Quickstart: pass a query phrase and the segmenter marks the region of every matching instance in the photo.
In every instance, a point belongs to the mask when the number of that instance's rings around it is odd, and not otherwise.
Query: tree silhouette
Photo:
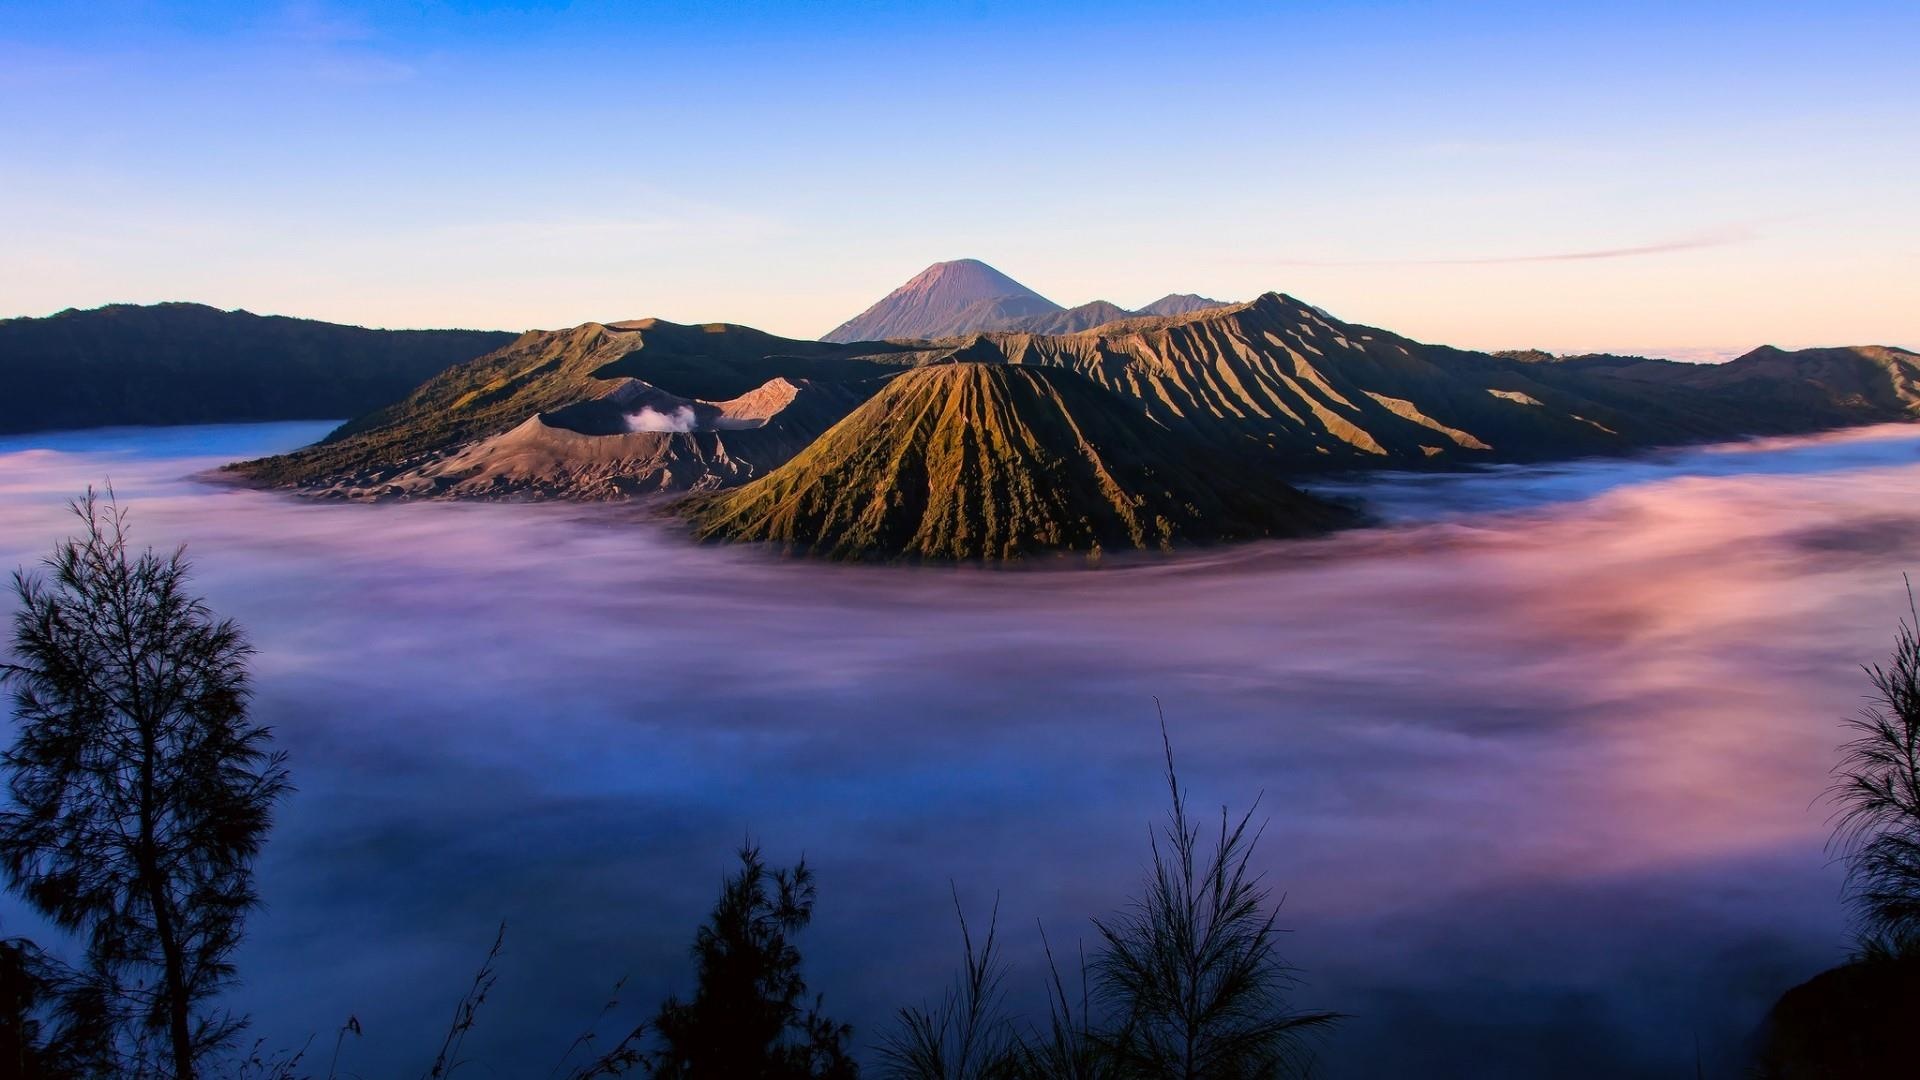
[[[1035,1027],[1028,1037],[1018,1040],[1014,1049],[1014,1075],[1020,1080],[1120,1080],[1123,1076],[1108,1050],[1114,1041],[1101,1028],[1094,1015],[1089,968],[1084,953],[1079,957],[1077,993],[1070,993],[1044,929],[1041,925],[1040,936],[1047,963],[1045,986],[1048,1002],[1048,1021],[1045,1028]]]
[[[893,1080],[1018,1080],[1024,1053],[1022,1042],[1003,1008],[1003,984],[1006,970],[997,956],[998,905],[997,898],[982,945],[977,949],[960,902],[957,886],[952,886],[954,907],[961,933],[964,957],[961,972],[938,1006],[909,1006],[899,1009],[894,1029],[885,1036],[878,1050],[882,1075]]]
[[[1115,918],[1094,921],[1104,947],[1093,964],[1096,993],[1113,1013],[1102,1039],[1119,1075],[1190,1080],[1250,1080],[1303,1072],[1309,1062],[1300,1037],[1337,1019],[1334,1014],[1293,1012],[1286,995],[1298,978],[1277,953],[1278,905],[1249,864],[1259,835],[1251,831],[1252,810],[1234,823],[1224,808],[1211,851],[1202,851],[1200,826],[1189,817],[1163,721],[1162,732],[1171,809],[1168,821],[1152,839],[1152,860],[1145,894]]]
[[[691,1002],[667,999],[651,1026],[661,1046],[647,1060],[651,1075],[674,1080],[798,1080],[802,1078],[852,1078],[858,1070],[846,1052],[851,1029],[821,1015],[819,998],[803,1010],[806,987],[800,969],[801,957],[791,938],[808,924],[816,897],[812,874],[803,860],[792,869],[768,870],[757,846],[749,841],[739,849],[740,871],[726,879],[709,921],[698,930],[692,951],[698,963],[698,984]]]
[[[23,939],[0,940],[0,1070],[17,1077],[60,1075],[60,1071],[54,1068],[45,1015],[48,1002],[54,995],[53,981],[44,970],[44,961],[36,946]]]
[[[1114,917],[1092,920],[1102,945],[1090,965],[1081,957],[1078,994],[1071,993],[1043,929],[1040,937],[1047,959],[1048,1024],[1018,1033],[1000,1010],[1003,970],[996,957],[995,922],[977,951],[962,914],[963,964],[958,982],[937,1008],[905,1008],[879,1052],[885,1075],[908,1080],[1261,1080],[1305,1072],[1312,1062],[1302,1037],[1337,1020],[1337,1014],[1294,1011],[1288,997],[1298,978],[1277,952],[1279,904],[1250,865],[1258,838],[1250,811],[1235,822],[1224,809],[1211,850],[1203,850],[1201,828],[1188,814],[1163,717],[1161,727],[1170,813],[1166,824],[1150,835],[1152,855],[1145,894]]]
[[[1912,623],[1902,622],[1890,666],[1865,669],[1876,692],[1866,708],[1845,723],[1855,737],[1843,745],[1830,796],[1837,806],[1832,844],[1848,862],[1848,892],[1859,922],[1863,952],[1920,956],[1920,639],[1916,639],[1919,612]]]
[[[130,551],[124,510],[90,490],[71,505],[84,531],[58,544],[45,565],[50,581],[23,570],[15,573],[14,658],[0,672],[10,689],[19,733],[4,757],[13,807],[0,814],[0,856],[13,890],[61,928],[81,936],[85,949],[85,988],[132,1070],[191,1078],[205,1053],[228,1042],[245,1020],[205,1009],[208,1000],[233,978],[230,955],[241,937],[245,915],[257,902],[251,867],[271,825],[272,808],[290,788],[283,755],[270,750],[270,732],[247,719],[249,647],[239,629],[186,591],[189,567],[180,549],[167,557]]]
[[[0,939],[0,1074],[58,1080],[110,1074],[115,1064],[109,1051],[110,1034],[102,1026],[106,1014],[98,983],[64,965],[25,938]]]

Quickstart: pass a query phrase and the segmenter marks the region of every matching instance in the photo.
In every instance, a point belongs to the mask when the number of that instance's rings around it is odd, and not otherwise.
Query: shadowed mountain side
[[[1212,308],[1232,306],[1232,302],[1216,300],[1196,294],[1169,294],[1137,310],[1136,315],[1162,317],[1179,315]]]
[[[125,425],[184,424],[326,418],[357,415],[397,399],[434,374],[508,343],[514,334],[469,330],[382,330],[179,303],[151,305],[116,304],[92,310],[68,310],[49,317],[0,320],[0,382],[9,392],[0,396],[0,432]]]
[[[590,323],[567,330],[529,332],[500,350],[439,374],[397,403],[345,424],[321,443],[287,455],[233,465],[236,473],[269,485],[313,488],[366,487],[425,465],[468,443],[511,431],[536,416],[618,395],[629,378],[676,397],[716,401],[744,395],[778,378],[823,383],[870,379],[916,357],[908,348],[886,344],[840,345],[780,338],[744,327],[719,324],[688,326],[652,319],[608,324]],[[576,418],[572,423],[583,435],[600,433]]]
[[[608,396],[532,417],[507,432],[470,443],[449,455],[364,484],[343,483],[332,493],[349,498],[421,497],[619,499],[658,492],[706,490],[745,482],[766,474],[798,453],[866,398],[873,384],[849,386],[776,379],[739,398],[721,402],[676,398],[637,380],[625,380]]]
[[[1006,329],[1018,327],[1031,320],[1044,320],[1066,313],[1059,306],[1043,298],[1019,296],[989,298],[966,305],[950,318],[928,323],[929,331],[921,334],[890,334],[886,339],[898,341],[939,339],[989,329]]]
[[[1133,312],[1106,301],[1094,301],[1069,309],[1020,319],[1008,324],[990,326],[983,324],[974,329],[1003,329],[1034,334],[1060,334],[1081,332],[1120,320],[1136,317],[1139,313]]]
[[[1836,426],[1858,423],[1863,415],[1893,420],[1920,416],[1920,353],[1884,346],[1816,348],[1793,351],[1764,346],[1723,364],[1698,364],[1615,356],[1572,357],[1541,366],[1542,377],[1551,380],[1562,372],[1584,377],[1598,376],[1623,383],[1651,385],[1702,395],[1730,417],[1737,417],[1751,432],[1776,433],[1805,430],[1810,426]]]
[[[1167,548],[1179,542],[1310,534],[1353,522],[1353,512],[1305,495],[1242,460],[1212,451],[1147,419],[1128,404],[1073,372],[954,362],[920,368],[891,379],[881,391],[786,465],[752,484],[686,504],[700,538],[770,542],[788,550],[849,559],[1007,560],[1042,552],[1075,552],[1094,557],[1105,551]]]
[[[1193,294],[1171,294],[1137,310],[1129,310],[1107,301],[1098,300],[1071,308],[1012,320],[979,318],[958,333],[990,332],[997,331],[1053,335],[1079,333],[1107,326],[1121,321],[1172,317],[1237,305],[1213,300]]]
[[[963,259],[933,264],[863,312],[823,336],[823,341],[843,342],[939,338],[990,326],[1002,327],[1026,317],[1059,312],[1062,308],[977,259]]]

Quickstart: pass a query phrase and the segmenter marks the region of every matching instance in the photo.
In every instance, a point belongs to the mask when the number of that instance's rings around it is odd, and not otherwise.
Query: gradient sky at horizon
[[[1619,4],[1588,12],[1509,4],[891,4],[109,3],[0,5],[0,317],[168,298],[380,326],[549,327],[644,316],[740,322],[795,336],[818,336],[934,260],[977,256],[1059,302],[1142,303],[1172,290],[1235,298],[1282,289],[1355,320],[1455,345],[1722,355],[1761,344],[1920,343],[1920,84],[1906,73],[1920,34],[1920,4]]]

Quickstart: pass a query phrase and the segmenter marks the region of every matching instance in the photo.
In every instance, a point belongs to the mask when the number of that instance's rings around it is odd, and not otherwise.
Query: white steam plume
[[[694,430],[696,420],[694,411],[690,406],[681,405],[669,413],[643,406],[638,412],[623,414],[628,432],[690,432]]]

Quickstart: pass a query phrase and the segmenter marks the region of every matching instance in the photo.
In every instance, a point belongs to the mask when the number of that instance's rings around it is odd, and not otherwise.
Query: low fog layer
[[[1325,1075],[1687,1075],[1699,1050],[1710,1075],[1725,1075],[1774,996],[1842,956],[1843,919],[1817,805],[1839,730],[1906,605],[1899,574],[1920,564],[1920,433],[1908,427],[1475,476],[1386,477],[1360,489],[1394,525],[1307,543],[1257,545],[1100,570],[1009,573],[831,567],[690,544],[617,508],[474,504],[332,505],[182,480],[208,465],[317,438],[324,424],[58,435],[0,441],[0,565],[36,560],[68,529],[60,501],[110,476],[145,542],[190,542],[201,588],[259,644],[257,714],[277,728],[299,784],[262,863],[263,911],[239,959],[258,1034],[280,1047],[358,1015],[367,1033],[342,1059],[367,1076],[422,1068],[499,919],[509,922],[500,984],[468,1046],[503,1075],[545,1072],[623,974],[630,1017],[691,982],[686,947],[742,835],[753,833],[776,862],[806,854],[820,875],[818,920],[802,939],[812,984],[869,1045],[894,1007],[941,993],[959,951],[947,883],[983,915],[997,891],[1017,1002],[1036,1002],[1037,918],[1065,951],[1138,885],[1149,823],[1162,809],[1152,695],[1160,695],[1197,806],[1264,798],[1263,866],[1286,899],[1287,950],[1308,978],[1300,1004],[1354,1014],[1324,1045]],[[33,927],[10,898],[0,905],[7,932]]]

